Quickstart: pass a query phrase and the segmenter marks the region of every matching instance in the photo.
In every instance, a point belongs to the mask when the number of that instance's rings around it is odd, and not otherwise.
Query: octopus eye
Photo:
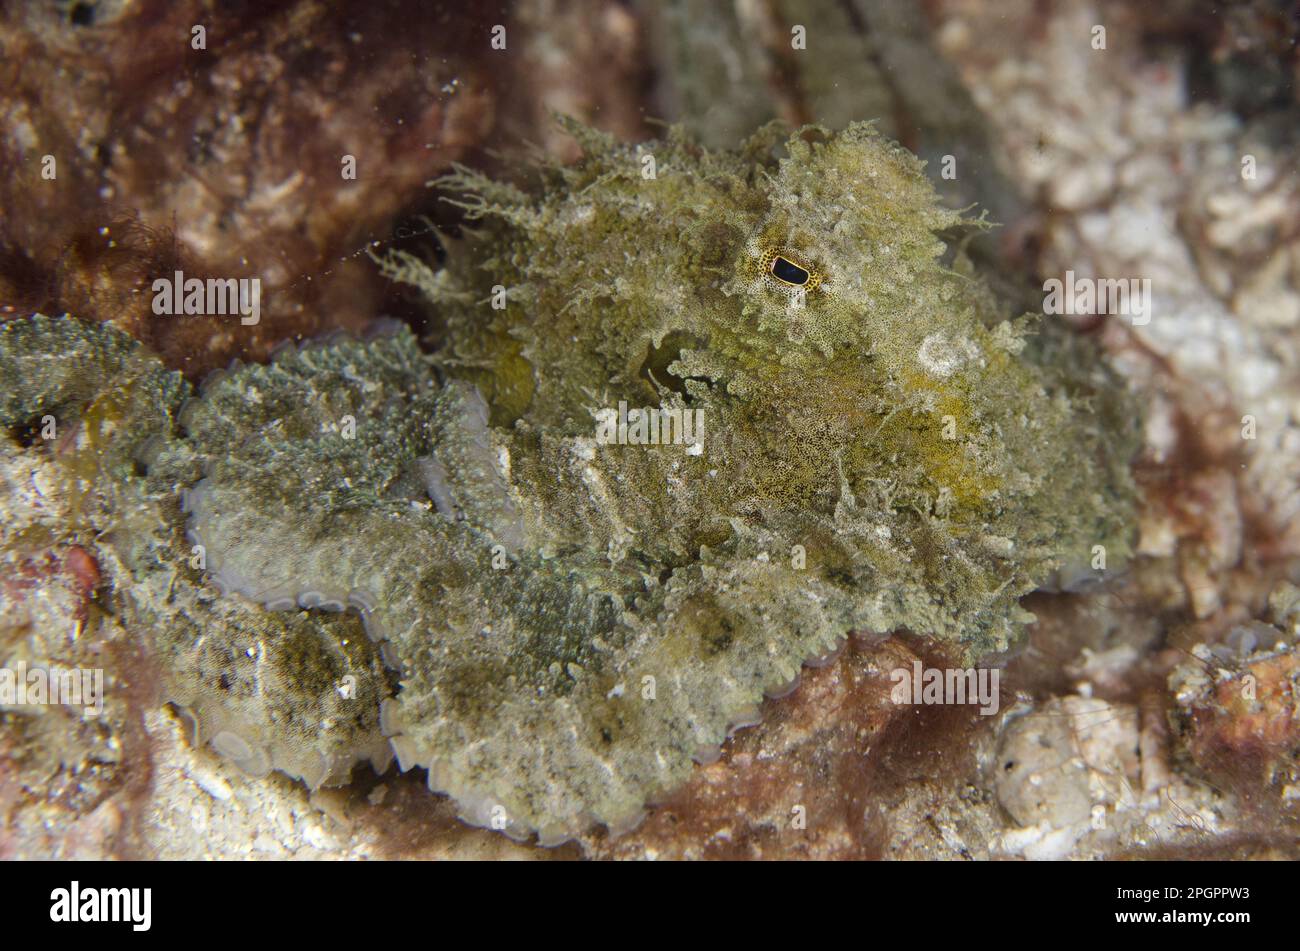
[[[770,273],[778,280],[786,284],[794,286],[804,286],[808,284],[811,276],[809,272],[783,256],[777,255],[773,258],[770,268]]]

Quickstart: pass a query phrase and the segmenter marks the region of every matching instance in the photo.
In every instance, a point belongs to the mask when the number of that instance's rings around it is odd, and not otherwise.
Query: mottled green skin
[[[1027,618],[1016,599],[1052,578],[1085,574],[1099,544],[1114,567],[1126,557],[1133,490],[1126,467],[1135,445],[1137,417],[1122,388],[1085,345],[1053,334],[1026,347],[1032,321],[1006,322],[987,289],[959,264],[946,266],[940,233],[974,224],[939,206],[916,158],[861,124],[837,135],[810,128],[789,139],[783,160],[772,159],[776,137],[766,129],[739,154],[710,153],[679,139],[631,149],[572,126],[587,155],[576,167],[542,167],[527,191],[463,172],[443,182],[479,226],[439,273],[401,255],[387,260],[389,274],[425,289],[450,329],[437,363],[449,376],[475,382],[490,404],[494,443],[506,450],[527,551],[563,559],[598,554],[647,576],[647,590],[631,606],[629,647],[576,678],[590,710],[571,712],[579,736],[608,711],[620,722],[614,744],[590,743],[576,754],[589,760],[548,779],[549,802],[580,800],[604,820],[616,819],[644,793],[676,782],[691,744],[717,743],[728,721],[849,629],[906,629],[961,643],[972,657],[1011,645]],[[633,406],[683,404],[703,410],[707,432],[699,456],[677,446],[596,446],[593,414],[622,400]],[[607,685],[648,671],[674,682],[679,692],[650,704],[599,702]],[[800,303],[762,267],[776,249],[822,278]],[[424,716],[401,721],[417,762],[447,755]],[[467,763],[442,782],[492,783]],[[609,763],[613,777],[598,798],[589,787]],[[563,820],[530,806],[530,825]],[[491,307],[495,287],[506,288],[507,307]],[[658,772],[645,766],[657,753],[669,762]],[[655,178],[643,175],[647,154],[655,157]],[[539,643],[560,643],[558,628]],[[632,776],[632,791],[611,789]]]
[[[438,274],[405,257],[389,259],[389,272],[428,291],[451,329],[438,361],[447,373],[478,384],[509,453],[531,545],[551,552],[570,547],[638,556],[651,566],[690,564],[702,545],[725,543],[736,520],[779,533],[778,555],[804,543],[815,575],[854,575],[854,589],[889,602],[863,623],[879,628],[910,627],[984,650],[1005,647],[1018,624],[1013,602],[1060,566],[1087,565],[1094,545],[1105,545],[1112,562],[1123,558],[1132,497],[1127,465],[1137,420],[1117,381],[1078,343],[1050,341],[1022,354],[1030,322],[1007,323],[981,282],[940,260],[947,248],[936,233],[972,223],[939,206],[916,158],[861,124],[835,135],[811,128],[790,139],[784,160],[769,159],[776,138],[765,130],[741,154],[709,153],[681,140],[628,149],[575,126],[588,157],[574,168],[541,168],[539,188],[529,194],[464,172],[444,182],[482,227]],[[624,400],[631,406],[686,404],[703,410],[707,433],[700,456],[675,447],[592,446],[593,414]],[[760,266],[766,249],[779,249],[825,277],[800,308]],[[494,284],[508,288],[504,311],[489,306]],[[821,528],[841,540],[810,547],[807,536]],[[645,154],[656,158],[656,178],[642,176]]]
[[[1123,558],[1132,497],[1127,468],[1136,423],[1122,391],[1085,346],[1054,334],[1025,345],[1026,323],[1006,324],[985,287],[958,264],[945,268],[939,232],[961,229],[962,218],[938,205],[914,157],[858,125],[838,135],[805,129],[773,160],[779,137],[767,129],[738,154],[711,154],[679,138],[632,150],[575,127],[588,157],[573,168],[542,167],[527,192],[463,172],[446,184],[481,223],[438,272],[400,255],[385,262],[388,273],[426,289],[448,330],[432,357],[422,356],[408,331],[287,351],[266,366],[241,367],[208,385],[150,457],[150,491],[185,495],[189,528],[226,600],[358,608],[400,687],[383,705],[382,726],[404,767],[427,766],[430,787],[455,795],[467,820],[556,843],[598,821],[618,829],[635,820],[645,802],[671,789],[739,723],[751,722],[763,695],[794,680],[804,659],[831,651],[850,630],[910,630],[962,645],[970,657],[1009,647],[1029,618],[1016,599],[1066,569],[1073,578],[1102,544],[1113,568]],[[598,445],[596,414],[619,403],[702,410],[702,445]],[[789,255],[820,281],[801,302],[763,270],[771,252]],[[506,287],[506,308],[491,307],[494,285]],[[656,178],[643,178],[644,155],[654,154]],[[228,628],[203,627],[223,643]]]

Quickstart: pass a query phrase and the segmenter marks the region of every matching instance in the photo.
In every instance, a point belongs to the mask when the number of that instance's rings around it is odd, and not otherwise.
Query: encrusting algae
[[[463,170],[441,183],[473,225],[439,270],[402,254],[381,261],[388,275],[423,289],[447,330],[427,355],[405,328],[284,350],[267,365],[235,366],[196,393],[118,331],[59,317],[9,321],[0,332],[1,422],[14,433],[46,414],[82,426],[111,389],[118,408],[101,467],[78,476],[95,490],[76,535],[108,567],[115,606],[164,659],[173,700],[194,711],[203,735],[253,773],[279,768],[314,784],[343,781],[356,760],[426,767],[430,788],[454,795],[467,821],[556,844],[599,822],[619,831],[675,786],[810,658],[827,654],[851,631],[910,631],[960,645],[971,660],[1013,647],[1030,617],[1017,600],[1040,585],[1095,576],[1098,551],[1113,569],[1127,556],[1137,419],[1123,389],[1086,344],[1027,319],[1007,320],[987,288],[944,239],[982,225],[939,205],[916,157],[859,123],[838,134],[807,127],[785,141],[766,128],[737,153],[709,152],[680,136],[631,148],[570,124],[586,155],[574,166],[540,165],[525,186],[500,184]],[[6,440],[5,453],[48,452],[52,449]]]

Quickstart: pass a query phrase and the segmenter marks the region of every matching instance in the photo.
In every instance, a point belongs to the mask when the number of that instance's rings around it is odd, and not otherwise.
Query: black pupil
[[[796,285],[803,285],[807,283],[810,276],[807,271],[781,256],[777,256],[773,262],[771,271],[774,276],[786,283]]]

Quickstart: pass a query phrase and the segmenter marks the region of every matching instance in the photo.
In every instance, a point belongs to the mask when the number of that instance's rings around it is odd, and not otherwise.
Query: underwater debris
[[[1296,638],[1300,630],[1300,589],[1286,581],[1275,588],[1269,599],[1268,620],[1257,619],[1233,626],[1220,644],[1197,644],[1168,676],[1173,703],[1168,717],[1184,753],[1197,772],[1234,789],[1247,808],[1259,808],[1268,801],[1288,813],[1292,824],[1296,821],[1296,801],[1300,799],[1300,770],[1295,766],[1300,749],[1300,664]]]
[[[1017,599],[1058,574],[1077,579],[1123,563],[1133,504],[1127,467],[1138,422],[1123,390],[1084,343],[1012,320],[936,233],[979,225],[939,206],[916,158],[861,124],[838,134],[806,128],[784,143],[768,128],[736,153],[709,153],[678,135],[633,149],[570,125],[586,154],[574,167],[542,166],[532,192],[460,171],[446,184],[479,223],[439,273],[401,254],[383,262],[389,275],[425,288],[449,328],[443,348],[426,357],[406,329],[282,350],[268,365],[234,366],[187,400],[188,386],[116,331],[60,317],[9,322],[0,333],[1,424],[19,428],[49,412],[76,426],[112,388],[129,392],[105,438],[115,464],[79,474],[96,493],[94,550],[129,627],[155,642],[176,701],[193,710],[219,750],[256,774],[277,767],[315,784],[339,780],[360,759],[427,768],[430,788],[453,795],[467,821],[556,844],[599,822],[616,832],[639,820],[645,803],[672,790],[807,659],[827,655],[852,631],[908,630],[940,639],[971,658],[1012,647],[1030,618]],[[619,403],[701,413],[706,427],[696,441],[596,440],[599,414]],[[72,351],[67,382],[51,386],[36,370]],[[5,452],[45,452],[8,441]]]

